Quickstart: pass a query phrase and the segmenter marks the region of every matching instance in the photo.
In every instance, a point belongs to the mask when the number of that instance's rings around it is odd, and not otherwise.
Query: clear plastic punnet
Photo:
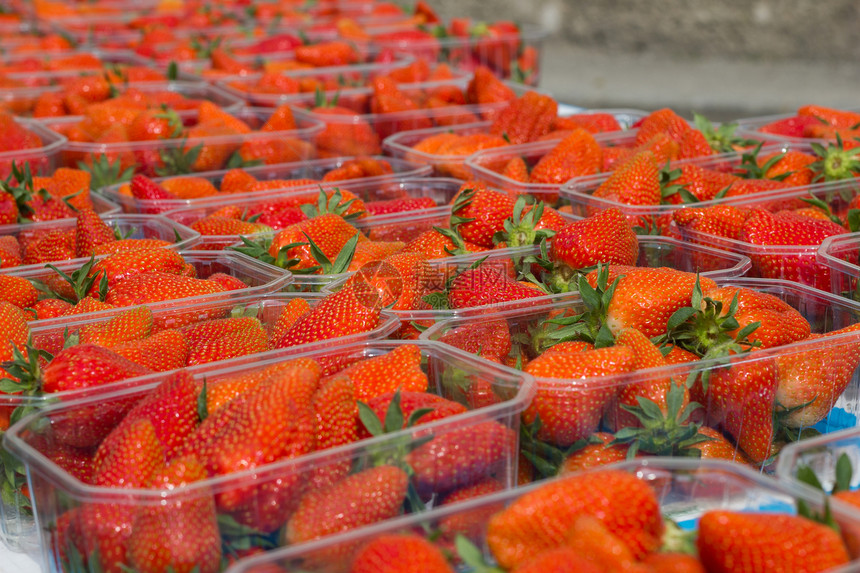
[[[170,242],[169,248],[176,250],[189,250],[196,247],[199,241],[200,234],[181,224],[161,216],[121,214],[111,214],[101,216],[103,222],[114,230],[117,238],[128,239],[157,239]],[[24,240],[32,240],[39,235],[55,231],[74,232],[77,224],[76,219],[63,219],[61,220],[18,225],[0,225],[0,237],[13,236],[20,242]],[[44,261],[40,263],[13,267],[19,270],[30,268],[43,268],[45,263],[54,263],[59,261]],[[83,264],[90,258],[67,259]]]
[[[797,515],[804,504],[814,512],[824,512],[825,499],[822,494],[794,484],[782,483],[737,464],[721,461],[663,458],[642,458],[589,470],[585,473],[566,475],[524,487],[438,507],[427,513],[413,515],[325,538],[300,546],[287,548],[241,560],[228,569],[229,573],[250,573],[300,571],[312,573],[346,573],[368,544],[385,539],[397,542],[398,536],[420,537],[432,544],[451,561],[452,570],[471,572],[479,569],[464,563],[454,545],[458,536],[462,536],[456,547],[464,547],[463,538],[476,547],[469,559],[484,561],[487,567],[498,566],[493,549],[502,550],[505,530],[495,529],[501,536],[496,543],[489,543],[492,519],[510,506],[519,502],[524,515],[528,497],[540,496],[543,488],[552,488],[560,504],[573,504],[592,473],[596,483],[605,472],[623,472],[634,476],[652,488],[662,519],[676,522],[683,533],[696,531],[701,517],[711,511],[726,511],[747,514],[782,514]],[[845,527],[856,527],[860,520],[856,513],[834,506],[834,518],[843,528],[843,542],[850,547],[850,540],[845,534]],[[522,516],[523,530],[539,535],[544,531],[537,522],[543,515]],[[828,569],[828,573],[846,573],[860,570],[860,565],[853,561],[843,566]],[[564,511],[572,526],[573,518],[580,512]],[[581,512],[591,515],[594,509],[586,509]],[[848,558],[856,559],[857,555],[849,552]]]
[[[18,118],[17,122],[26,129],[36,135],[41,141],[39,146],[21,150],[7,151],[0,151],[0,179],[7,179],[12,172],[13,163],[19,166],[24,163],[29,164],[31,172],[35,175],[51,175],[56,168],[61,166],[61,153],[65,148],[67,141],[66,137],[54,132],[37,122]]]
[[[211,510],[206,519],[229,525],[221,539],[230,552],[253,530],[254,543],[269,548],[290,544],[291,537],[277,533],[289,520],[304,496],[315,496],[328,487],[337,487],[337,483],[325,481],[336,476],[359,480],[368,475],[404,472],[402,477],[413,486],[404,488],[403,509],[394,510],[394,514],[431,508],[441,495],[492,476],[507,488],[516,485],[519,417],[530,401],[534,390],[529,376],[487,365],[462,352],[429,342],[420,342],[415,346],[422,359],[421,369],[427,377],[427,392],[460,404],[451,416],[331,448],[292,457],[288,456],[207,478],[179,488],[127,489],[92,486],[71,475],[51,459],[50,448],[68,440],[62,428],[88,412],[118,409],[126,412],[156,389],[153,384],[93,398],[58,404],[26,417],[6,432],[4,446],[26,465],[33,499],[34,530],[41,544],[43,564],[48,570],[69,571],[68,547],[58,527],[75,513],[87,514],[109,506],[122,513],[138,513],[154,507],[207,499]],[[244,365],[193,373],[196,380],[214,392],[226,378],[253,373],[289,360],[308,359],[320,361],[326,373],[366,358],[388,355],[405,345],[397,342],[369,341],[288,353]],[[484,406],[469,402],[462,391],[469,383],[479,383],[497,398]],[[171,538],[183,517],[172,510],[163,514],[164,542]],[[463,458],[463,467],[446,478],[452,453]],[[485,443],[484,432],[499,438],[489,449],[466,447]],[[415,464],[411,479],[400,467],[401,462]],[[445,445],[460,442],[465,450],[450,452]],[[99,559],[87,549],[88,539],[83,550],[91,560]],[[406,488],[413,492],[406,502]],[[89,538],[95,531],[82,532]]]
[[[832,286],[831,292],[845,296],[853,300],[860,300],[860,233],[851,233],[844,235],[838,235],[825,239],[817,250],[815,258],[818,264],[828,268]]]

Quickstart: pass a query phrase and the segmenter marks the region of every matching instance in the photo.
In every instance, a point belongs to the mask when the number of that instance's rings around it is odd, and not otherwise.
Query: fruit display
[[[337,348],[295,353],[241,367],[208,371],[204,377],[182,369],[162,376],[158,385],[43,410],[22,421],[22,426],[43,419],[20,434],[10,428],[7,438],[46,462],[29,470],[40,484],[30,489],[35,508],[53,506],[57,513],[41,516],[54,524],[39,534],[48,557],[62,567],[72,560],[108,570],[113,565],[145,566],[158,557],[173,568],[192,562],[205,571],[219,571],[222,555],[245,549],[293,545],[420,510],[441,495],[454,495],[491,477],[504,487],[515,484],[518,419],[534,391],[526,376],[484,366],[465,353],[419,343],[363,342]],[[101,420],[88,436],[73,431],[80,420]],[[310,324],[294,326],[294,341],[311,334]],[[167,481],[156,476],[177,475]]]
[[[824,497],[820,492],[782,483],[725,462],[659,459],[621,463],[608,467],[571,474],[531,486],[472,499],[462,496],[429,512],[370,529],[342,534],[310,544],[252,557],[227,569],[231,573],[306,571],[313,572],[412,571],[575,571],[579,572],[634,571],[650,572],[809,571],[852,571],[847,565],[856,558],[845,531],[827,523]],[[857,513],[833,506],[831,520],[856,528]]]
[[[380,0],[97,0],[86,2],[8,0],[0,11],[0,561],[19,573],[185,573],[589,571],[747,573],[860,570],[860,512],[851,506],[860,377],[860,115],[855,108],[830,108],[811,101],[788,114],[713,123],[689,108],[611,109],[599,101],[565,103],[541,88],[540,54],[546,32],[515,21],[440,16],[426,0],[404,4]]]

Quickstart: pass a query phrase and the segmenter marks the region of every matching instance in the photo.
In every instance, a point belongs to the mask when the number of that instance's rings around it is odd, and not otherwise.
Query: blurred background
[[[562,102],[589,107],[630,107],[651,110],[667,106],[690,118],[692,110],[717,120],[789,112],[807,103],[860,109],[860,1],[851,0],[435,0],[431,3],[445,19],[465,16],[488,20],[509,19],[546,30],[540,87]]]

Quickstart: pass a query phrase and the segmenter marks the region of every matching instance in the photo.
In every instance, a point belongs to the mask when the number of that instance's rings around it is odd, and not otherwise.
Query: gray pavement
[[[726,121],[737,118],[790,112],[802,105],[810,103],[843,108],[860,108],[860,69],[856,62],[750,61],[708,58],[696,59],[670,59],[665,56],[632,54],[606,53],[572,46],[559,40],[545,44],[542,65],[540,88],[552,94],[561,102],[590,107],[628,107],[651,110],[669,106],[688,118],[696,111],[716,120]]]

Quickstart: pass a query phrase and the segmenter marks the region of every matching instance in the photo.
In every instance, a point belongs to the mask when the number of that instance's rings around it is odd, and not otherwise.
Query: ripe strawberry
[[[635,567],[636,560],[624,541],[610,531],[604,523],[596,517],[586,514],[579,514],[574,520],[566,535],[565,546],[574,550],[587,561],[599,566],[602,571],[623,570],[629,570]]]
[[[532,424],[539,418],[538,438],[565,448],[596,431],[605,407],[617,392],[618,387],[610,382],[615,377],[620,377],[634,369],[635,355],[630,348],[622,346],[568,352],[557,350],[545,353],[527,364],[523,371],[540,379],[536,397],[522,415],[524,423]],[[597,376],[604,379],[598,382],[593,381]]]
[[[674,140],[679,142],[685,133],[693,129],[686,120],[682,118],[675,112],[668,108],[664,108],[655,111],[639,122],[636,137],[636,143],[640,144],[649,140],[657,134],[664,133]]]
[[[512,347],[510,328],[505,320],[484,321],[473,324],[467,324],[448,331],[439,338],[438,342],[450,345],[470,353],[478,355],[485,359],[499,362],[510,354]]]
[[[779,278],[807,284],[823,290],[829,290],[831,281],[829,269],[816,263],[814,254],[802,253],[795,255],[781,253],[768,255],[766,247],[779,245],[818,246],[826,237],[846,233],[845,229],[831,221],[813,219],[789,212],[772,213],[761,209],[753,209],[745,222],[740,234],[740,240],[765,248],[760,250],[751,250],[750,255],[756,273],[763,278]]]
[[[377,396],[396,390],[422,392],[427,390],[428,381],[427,376],[421,368],[421,351],[416,345],[406,344],[395,348],[386,354],[365,359],[353,364],[342,370],[338,373],[349,377],[353,384],[355,400],[367,401]]]
[[[29,335],[29,329],[25,315],[17,306],[5,301],[0,301],[0,325],[4,334],[2,341],[0,341],[0,364],[7,362],[13,359],[13,348],[16,348],[26,355],[27,351],[25,347],[28,341]]]
[[[125,416],[122,421],[100,445],[94,460],[95,468],[101,467],[105,460],[115,452],[118,440],[125,434],[126,428],[143,419],[150,421],[167,459],[171,459],[180,447],[197,426],[199,421],[197,384],[191,374],[182,369],[169,376],[150,393],[136,404]]]
[[[660,184],[659,166],[653,153],[649,151],[644,151],[635,155],[620,166],[593,192],[593,196],[610,201],[631,205],[657,205],[661,203],[662,194]]]
[[[625,461],[628,455],[628,446],[624,444],[611,444],[615,439],[615,435],[604,432],[598,432],[589,436],[588,443],[584,447],[569,454],[564,460],[559,469],[559,475],[570,474],[597,467]]]
[[[737,310],[734,315],[739,327],[728,334],[734,337],[739,330],[755,322],[761,323],[749,337],[751,342],[758,342],[760,348],[767,348],[789,344],[805,339],[810,335],[810,324],[799,311],[777,296],[743,287],[718,287],[704,292],[704,296],[722,303],[726,314],[735,296],[737,296]]]
[[[833,529],[800,516],[774,513],[749,513],[724,510],[710,510],[699,519],[698,537],[696,544],[700,558],[707,571],[716,573],[731,572],[739,573],[761,571],[764,563],[770,571],[826,571],[848,562],[849,556],[840,535]]]
[[[237,357],[264,352],[269,349],[268,342],[268,337],[263,327],[258,327],[228,334],[220,338],[191,346],[186,362],[190,366],[222,360],[226,360]]]
[[[602,150],[592,134],[580,128],[573,131],[562,140],[548,153],[542,157],[532,169],[530,176],[530,181],[536,183],[551,183],[562,184],[572,178],[596,174],[600,171],[603,163]]]
[[[0,302],[7,302],[21,309],[31,307],[38,301],[39,291],[28,280],[22,277],[7,275],[0,275]]]
[[[168,202],[176,199],[177,197],[162,187],[161,185],[144,175],[138,174],[132,178],[130,187],[132,195],[138,199],[152,202],[141,208],[141,213],[153,214],[157,214],[173,208]]]
[[[663,522],[655,492],[649,485],[632,474],[613,470],[596,470],[572,475],[549,483],[523,495],[489,521],[487,532],[487,544],[501,566],[511,568],[523,563],[544,551],[563,545],[568,531],[577,516],[584,514],[593,516],[600,520],[612,534],[623,540],[637,559],[659,548],[663,532]]]
[[[443,552],[435,545],[423,537],[412,534],[391,534],[377,536],[359,550],[353,558],[350,568],[350,573],[454,573]]]
[[[512,569],[512,573],[540,573],[551,569],[554,573],[601,573],[607,570],[589,561],[576,549],[568,547],[559,547],[543,551]]]
[[[59,229],[54,229],[38,235],[22,245],[24,249],[23,265],[54,262],[76,258],[74,233]]]
[[[716,428],[721,428],[733,438],[744,453],[755,463],[760,463],[771,457],[774,432],[773,410],[778,381],[776,360],[772,358],[765,358],[753,363],[738,362],[734,357],[729,365],[717,368],[697,382],[691,391],[691,399],[705,406],[708,424]]]
[[[606,323],[612,332],[617,332],[626,327],[635,328],[650,338],[664,333],[669,317],[678,309],[690,305],[696,281],[700,282],[702,290],[706,291],[717,286],[712,279],[663,267],[659,268],[645,268],[610,266],[609,280],[613,281],[616,276],[621,276],[607,309]],[[587,277],[589,284],[596,285],[597,271],[592,271]]]
[[[370,398],[365,404],[368,408],[384,426],[383,428],[386,433],[400,430],[406,427],[408,422],[412,421],[412,426],[416,426],[463,413],[467,411],[466,407],[459,403],[425,391],[417,391],[402,390],[398,388],[396,391],[388,392]],[[358,426],[358,433],[359,439],[364,439],[376,434],[372,433],[371,429],[361,421]],[[393,407],[398,411],[402,420],[402,425],[393,425],[387,415]],[[416,419],[412,419],[413,414],[420,411],[421,415]]]
[[[852,111],[842,110],[816,105],[806,105],[798,108],[797,115],[801,117],[815,117],[819,122],[823,121],[835,127],[844,128],[854,128],[860,121],[860,113]]]
[[[317,134],[314,139],[318,151],[321,157],[375,155],[381,153],[380,137],[366,120],[349,108],[320,106],[310,110],[322,121],[326,124],[325,129]]]
[[[477,483],[499,469],[513,456],[516,445],[516,437],[512,430],[495,421],[486,421],[473,426],[455,429],[435,437],[412,451],[406,457],[406,462],[414,471],[413,479],[419,492],[428,494],[447,492]]]
[[[759,132],[800,138],[804,137],[804,129],[808,126],[822,124],[818,118],[811,115],[798,115],[784,118],[768,123],[758,128]]]
[[[33,313],[28,313],[28,320],[42,320],[65,315],[69,310],[73,308],[69,302],[59,299],[43,299],[31,307]],[[51,352],[53,355],[57,352]]]
[[[520,144],[534,141],[549,132],[553,122],[557,116],[558,105],[554,98],[531,91],[513,101],[505,108],[498,112],[490,128],[491,134],[505,137],[512,144]]]
[[[749,210],[728,205],[715,205],[704,208],[693,208],[676,210],[673,214],[674,221],[681,230],[682,236],[686,238],[684,231],[691,231],[696,234],[711,235],[738,240],[745,221],[749,214]],[[704,236],[699,237],[694,235],[688,239],[692,242],[700,243],[705,240],[708,244],[712,244],[713,238]]]
[[[328,487],[311,490],[302,497],[300,504],[287,523],[285,535],[286,541],[291,544],[301,543],[396,517],[401,511],[401,507],[406,497],[409,476],[401,469],[393,466],[378,466],[353,474]]]
[[[686,193],[677,192],[667,196],[664,190],[663,197],[665,203],[674,204],[682,204],[690,202],[693,197],[698,201],[709,201],[713,199],[721,192],[731,187],[740,178],[732,174],[691,164],[684,164],[677,168],[679,172],[678,176],[670,181],[673,187],[679,189],[683,188]]]
[[[358,285],[347,285],[337,292],[324,298],[308,313],[300,317],[290,329],[274,344],[274,348],[284,348],[369,331],[378,324],[381,306],[378,294]]]
[[[516,94],[511,87],[502,82],[490,69],[485,66],[479,66],[474,69],[473,76],[467,87],[466,94],[468,103],[477,104],[488,104],[504,102],[510,102],[517,99]]]
[[[108,348],[112,348],[121,344],[146,338],[151,333],[153,321],[152,311],[148,307],[143,306],[125,311],[105,322],[84,325],[78,329],[78,339],[81,344],[94,344]]]
[[[533,285],[515,281],[508,276],[503,269],[493,266],[482,265],[475,269],[466,270],[454,278],[450,285],[448,295],[448,305],[453,309],[475,307],[541,297],[545,295],[544,291]]]
[[[91,209],[82,209],[78,212],[77,219],[75,237],[75,252],[77,257],[87,257],[92,255],[94,248],[102,244],[114,242],[116,239],[113,229],[104,223],[96,212]]]
[[[113,288],[119,283],[133,276],[143,273],[161,273],[179,275],[182,271],[186,263],[182,256],[176,251],[160,248],[154,249],[142,249],[112,254],[101,259],[92,266],[89,276],[97,276],[100,272],[107,279],[109,288]]]
[[[10,235],[0,236],[0,269],[15,267],[22,264],[22,256],[21,247],[17,238]]]
[[[144,487],[165,464],[164,453],[150,421],[143,419],[124,427],[122,434],[115,439],[111,451],[103,456],[101,465],[97,467],[94,479],[96,485],[131,489]],[[135,508],[132,504],[112,503],[89,503],[81,506],[77,518],[76,528],[81,534],[81,543],[84,555],[98,554],[102,572],[121,573],[123,564],[128,563],[127,552],[132,533]],[[99,566],[95,563],[89,563],[90,567]]]
[[[706,573],[701,561],[695,556],[684,553],[653,553],[646,556],[642,559],[641,563],[646,566],[651,573]]]
[[[638,239],[621,212],[615,208],[609,208],[585,219],[571,223],[561,228],[552,238],[550,245],[550,259],[557,264],[565,265],[571,270],[586,268],[602,263],[607,264],[612,263],[624,265],[634,265],[639,258]]]
[[[138,305],[161,301],[178,299],[224,292],[224,288],[216,282],[171,274],[156,272],[148,272],[134,275],[123,280],[109,290],[106,299],[107,303],[116,306],[127,306]]]
[[[217,523],[214,499],[211,491],[207,488],[197,488],[192,493],[170,497],[162,504],[142,507],[135,516],[128,546],[129,564],[141,571],[173,571],[177,573],[217,573],[221,568],[221,539]],[[205,470],[199,462],[189,458],[172,460],[165,468],[155,473],[146,485],[150,489],[174,490],[208,478]]]
[[[825,418],[852,379],[853,373],[860,361],[860,346],[856,343],[856,336],[844,336],[839,342],[815,344],[800,352],[789,353],[777,356],[778,380],[776,400],[780,406],[788,411],[788,415],[780,418],[780,423],[793,428],[803,428],[811,426]],[[830,332],[828,336],[846,335],[857,331],[860,327],[854,325]],[[822,335],[812,334],[807,340],[819,339]]]
[[[112,347],[113,351],[131,361],[146,367],[155,372],[163,372],[186,367],[189,350],[188,342],[179,330],[167,329],[158,332],[142,340],[129,342]]]
[[[707,426],[703,426],[698,429],[698,434],[710,439],[689,446],[692,449],[700,450],[702,459],[712,459],[734,461],[743,464],[751,464],[751,462],[743,452],[738,450],[739,449],[720,432]]]
[[[462,185],[457,195],[452,201],[452,216],[465,219],[459,227],[460,236],[466,241],[488,248],[493,247],[493,235],[504,230],[504,221],[513,215],[515,201],[506,194],[486,188],[482,183],[470,181]]]

